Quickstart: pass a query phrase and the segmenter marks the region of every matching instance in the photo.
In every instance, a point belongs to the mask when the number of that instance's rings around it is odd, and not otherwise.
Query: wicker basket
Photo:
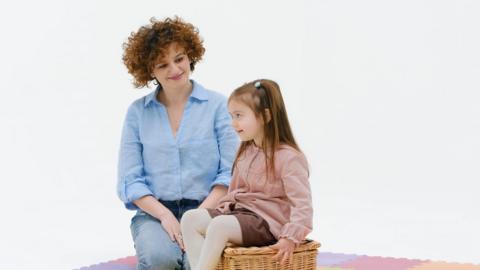
[[[306,242],[302,244],[294,250],[293,259],[288,261],[283,265],[272,259],[276,252],[277,251],[267,247],[251,247],[247,248],[241,247],[227,247],[224,251],[221,259],[215,270],[301,270],[316,270],[316,259],[320,243],[308,239]]]

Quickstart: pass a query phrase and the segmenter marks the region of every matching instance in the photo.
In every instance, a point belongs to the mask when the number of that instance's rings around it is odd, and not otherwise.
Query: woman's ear
[[[266,123],[270,122],[271,118],[271,114],[269,109],[265,109],[265,118],[266,116],[265,123]]]

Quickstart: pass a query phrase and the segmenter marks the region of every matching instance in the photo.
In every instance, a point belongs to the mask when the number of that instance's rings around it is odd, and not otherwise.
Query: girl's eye
[[[235,114],[234,117],[238,119],[239,118],[241,117],[241,114]]]
[[[176,59],[176,63],[179,63],[183,61],[184,59],[184,57],[180,57]]]
[[[164,64],[159,64],[161,65],[157,65],[158,70],[159,69],[162,69],[166,67],[168,65]]]

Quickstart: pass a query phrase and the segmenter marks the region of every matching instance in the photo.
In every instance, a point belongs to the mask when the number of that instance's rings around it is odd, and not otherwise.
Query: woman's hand
[[[273,258],[273,259],[278,261],[281,260],[281,262],[282,266],[287,260],[291,260],[293,256],[293,252],[295,248],[295,243],[291,240],[286,238],[282,238],[275,244],[268,247],[279,251],[277,253]]]
[[[161,223],[164,228],[168,234],[171,240],[177,242],[182,250],[185,250],[183,240],[183,238],[181,234],[180,224],[173,214],[169,211],[159,217]]]
[[[162,204],[152,196],[148,195],[134,201],[135,205],[136,205],[145,212],[158,219],[159,220],[171,239],[173,241],[177,242],[182,250],[185,250],[180,228],[180,224],[171,211]]]

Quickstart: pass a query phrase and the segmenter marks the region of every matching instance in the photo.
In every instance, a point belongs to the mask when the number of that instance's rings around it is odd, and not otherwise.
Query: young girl
[[[232,117],[232,125],[242,141],[233,165],[232,179],[227,195],[220,200],[216,209],[197,209],[186,212],[181,221],[181,228],[188,258],[193,270],[214,270],[228,241],[239,246],[268,246],[279,251],[274,257],[283,264],[291,258],[295,246],[302,242],[312,229],[312,211],[311,192],[308,180],[308,162],[297,145],[290,127],[282,96],[278,84],[273,81],[264,79],[247,83],[234,91],[228,101],[228,110]]]

